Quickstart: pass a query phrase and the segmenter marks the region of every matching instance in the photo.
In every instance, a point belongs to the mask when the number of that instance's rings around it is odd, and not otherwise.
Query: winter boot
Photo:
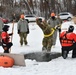
[[[0,46],[2,46],[2,42],[0,42]]]
[[[26,41],[24,41],[24,44],[27,45],[29,43]]]
[[[65,59],[67,58],[67,51],[63,51],[62,57]]]
[[[45,52],[48,50],[44,47],[42,47],[42,51]]]
[[[20,41],[20,46],[24,45],[23,44],[23,41]]]
[[[51,49],[49,47],[47,50],[47,53],[51,53]]]

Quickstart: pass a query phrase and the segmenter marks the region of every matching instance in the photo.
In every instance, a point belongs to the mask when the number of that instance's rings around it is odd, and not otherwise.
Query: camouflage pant
[[[20,32],[19,36],[20,34],[20,44],[23,45],[23,41],[26,46],[27,44],[27,39],[26,41],[27,36],[26,32]]]
[[[53,43],[52,36],[51,38],[49,37],[44,37],[43,40],[42,44],[43,42],[43,49],[44,47],[47,51],[51,51],[51,48]]]

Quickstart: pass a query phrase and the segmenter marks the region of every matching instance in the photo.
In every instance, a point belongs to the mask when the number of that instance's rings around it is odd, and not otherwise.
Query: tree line
[[[73,14],[74,15],[76,15],[76,0],[0,0],[0,16],[5,17],[11,19],[13,14],[14,14],[14,12],[19,19],[19,15],[22,13],[29,14],[36,14],[34,15],[45,17],[47,20],[48,18],[49,17],[51,12],[55,12],[57,14],[61,12],[69,12]]]

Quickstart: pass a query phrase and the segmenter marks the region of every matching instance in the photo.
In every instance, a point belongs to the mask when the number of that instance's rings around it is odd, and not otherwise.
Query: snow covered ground
[[[6,68],[0,67],[0,75],[75,75],[76,73],[76,59],[72,59],[71,57],[71,53],[70,51],[69,57],[66,59],[61,58],[63,57],[56,58],[58,59],[53,59],[52,61],[46,62],[38,62],[35,60],[31,60],[27,59],[25,60],[26,66],[27,67],[18,66],[14,66],[11,68]],[[33,52],[38,52],[36,51],[40,52],[42,47],[42,43],[43,33],[41,29],[35,24],[37,23],[30,23],[29,25],[30,29],[30,33],[29,33],[27,38],[28,42],[28,46],[23,45],[22,47],[20,46],[19,39],[19,35],[17,33],[17,23],[15,23],[14,28],[13,43],[13,47],[11,49],[11,53],[21,54]],[[59,40],[59,35],[58,35],[56,44],[55,48],[52,48],[52,52],[61,52],[61,48]],[[62,28],[64,31],[67,27],[68,28],[69,25],[73,23],[71,22],[67,22],[62,24]],[[12,23],[9,23],[10,27],[9,33],[10,32],[11,32]],[[0,48],[0,52],[3,52],[3,50],[1,46]]]

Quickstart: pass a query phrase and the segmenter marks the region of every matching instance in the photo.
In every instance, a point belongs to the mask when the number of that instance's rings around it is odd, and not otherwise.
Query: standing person
[[[60,24],[59,20],[55,17],[55,13],[51,13],[51,17],[48,19],[48,23],[51,27],[55,28],[54,27]],[[56,30],[53,35],[53,48],[55,46],[57,37],[57,30]]]
[[[68,31],[64,31],[60,33],[60,41],[62,48],[62,56],[65,60],[67,58],[69,51],[73,50],[72,51],[72,58],[76,58],[76,34],[74,32],[73,34],[74,28],[74,26],[70,25],[68,29]]]
[[[38,18],[36,20],[37,25],[41,28],[44,34],[44,37],[42,41],[43,48],[42,46],[42,51],[46,51],[49,52],[51,51],[52,44],[53,46],[53,40],[52,42],[53,38],[54,31],[57,29],[52,27],[45,21],[42,21],[42,19]]]
[[[3,21],[0,19],[0,46],[1,44],[1,37],[2,29],[4,25]]]
[[[18,22],[17,28],[19,36],[20,36],[20,44],[22,47],[23,43],[23,41],[26,46],[28,44],[27,39],[27,34],[29,33],[29,29],[28,22],[24,19],[24,15],[23,13],[20,17],[20,20]]]
[[[3,30],[1,34],[2,40],[2,46],[4,50],[4,53],[9,53],[9,50],[13,44],[12,43],[11,41],[10,43],[10,39],[9,35],[10,37],[13,33],[8,34],[7,31],[9,30],[9,26],[8,25],[4,25]]]

